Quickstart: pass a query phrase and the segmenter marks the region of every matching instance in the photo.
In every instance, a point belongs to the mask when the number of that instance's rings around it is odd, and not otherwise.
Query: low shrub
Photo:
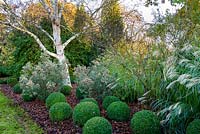
[[[19,83],[17,84],[13,87],[13,92],[17,94],[21,94],[22,93],[22,89],[20,88],[20,84]]]
[[[107,114],[109,118],[117,121],[127,121],[129,119],[130,115],[130,109],[129,107],[126,103],[119,101],[115,102],[114,102],[109,105],[107,109]]]
[[[138,112],[134,114],[133,118],[131,120],[131,127],[134,132],[134,134],[160,134],[160,123],[158,117],[152,112],[148,110],[144,110],[139,112]]]
[[[93,98],[86,98],[84,99],[83,99],[79,102],[92,102],[96,104],[97,106],[98,104],[98,102]]]
[[[83,97],[90,97],[94,98],[98,100],[102,100],[105,96],[111,95],[113,91],[117,84],[117,79],[116,81],[115,76],[110,75],[109,71],[104,65],[97,61],[94,61],[92,66],[88,67],[83,66],[79,66],[75,68],[74,74],[76,77],[76,83],[78,84],[78,88],[81,94],[85,96]]]
[[[7,78],[0,78],[0,84],[7,84]]]
[[[38,89],[38,85],[34,85],[31,81],[27,80],[23,82],[27,83],[27,85],[21,84],[20,82],[20,87],[22,90],[22,94],[21,95],[24,101],[31,101],[35,100],[38,94],[37,94],[36,90]]]
[[[68,103],[64,102],[60,102],[56,103],[52,106],[51,107],[49,111],[49,116],[52,121],[62,121],[66,119],[69,119],[71,117],[72,113],[72,109],[70,105]]]
[[[45,101],[50,94],[51,93],[47,91],[40,88],[38,88],[34,91],[37,93],[37,98],[42,101]]]
[[[85,124],[83,128],[83,134],[112,134],[112,127],[109,121],[102,117],[94,117],[90,119],[85,123]]]
[[[84,94],[79,87],[77,88],[76,89],[76,96],[78,100],[79,98],[79,100],[84,98]]]
[[[65,95],[59,92],[55,92],[53,93],[52,93],[48,96],[46,100],[46,104],[47,108],[49,108],[53,105],[58,102],[66,102],[66,97],[64,96]]]
[[[200,119],[196,119],[190,123],[189,124],[186,130],[186,134],[199,134],[200,132]]]
[[[66,73],[66,69],[64,65],[60,65],[59,63],[55,62],[53,62],[49,56],[45,54],[42,54],[40,58],[40,60],[36,65],[32,63],[28,62],[23,68],[21,72],[21,75],[19,80],[21,88],[24,90],[29,90],[30,93],[34,92],[38,96],[36,97],[44,102],[51,93],[59,91],[59,87],[62,87],[63,85],[63,78],[66,76],[64,76]],[[38,87],[33,90],[32,89],[34,88],[31,87]]]
[[[80,126],[83,126],[87,121],[87,120],[91,119],[91,118],[96,116],[100,116],[100,111],[98,106],[92,102],[80,102],[82,103],[77,104],[74,109],[73,114],[73,119],[74,123]]]
[[[108,96],[104,98],[103,103],[104,104],[102,104],[104,109],[108,109],[106,108],[112,103],[118,101],[120,101],[120,99],[114,96]]]
[[[17,78],[13,77],[8,77],[7,80],[7,84],[10,84],[12,86],[16,85],[18,82]]]
[[[29,102],[35,100],[36,99],[36,95],[33,93],[28,92],[30,91],[24,90],[23,89],[22,95],[21,93],[22,98],[25,102]]]
[[[65,85],[60,88],[60,92],[63,93],[63,94],[68,96],[69,95],[70,95],[72,88],[70,86],[66,85]]]

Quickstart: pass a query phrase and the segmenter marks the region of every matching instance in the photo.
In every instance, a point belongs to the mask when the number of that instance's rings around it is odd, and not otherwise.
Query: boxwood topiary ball
[[[86,98],[84,99],[83,99],[79,102],[92,102],[96,104],[97,106],[98,104],[98,102],[93,98]]]
[[[134,114],[133,118],[131,120],[131,127],[134,132],[134,134],[160,134],[160,123],[158,117],[152,112],[148,110],[144,110],[139,112],[138,112]]]
[[[190,123],[189,124],[186,130],[186,134],[200,134],[200,119],[196,119]]]
[[[77,104],[74,109],[73,114],[73,119],[74,123],[80,126],[83,126],[86,122],[87,120],[91,119],[91,118],[96,116],[100,116],[100,111],[98,106],[92,102],[82,102],[78,104]]]
[[[109,121],[102,117],[94,117],[90,119],[84,124],[83,130],[83,134],[112,134],[112,127]]]
[[[108,118],[112,119],[116,121],[127,121],[129,119],[130,115],[130,109],[129,107],[126,103],[119,101],[115,102],[114,102],[109,105],[107,109],[107,112]]]
[[[63,93],[63,94],[68,96],[69,95],[70,95],[72,88],[70,86],[66,85],[65,85],[60,88],[60,92]]]
[[[49,111],[49,116],[52,121],[62,121],[66,119],[69,119],[71,117],[72,113],[72,109],[70,105],[68,103],[64,102],[60,102],[56,103],[52,106],[51,107]]]
[[[22,93],[22,89],[20,88],[20,84],[19,83],[17,84],[13,87],[13,92],[17,94],[21,94]]]
[[[102,105],[104,109],[108,109],[106,108],[112,103],[118,101],[120,101],[120,99],[114,96],[108,96],[104,98]]]
[[[48,96],[46,100],[46,104],[47,108],[49,108],[53,105],[58,102],[66,102],[66,98],[65,95],[59,92],[55,92],[53,93],[52,93]]]

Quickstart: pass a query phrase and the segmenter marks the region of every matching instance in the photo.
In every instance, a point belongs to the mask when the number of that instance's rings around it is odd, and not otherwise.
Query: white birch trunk
[[[69,72],[69,68],[67,64],[66,58],[64,54],[64,46],[62,45],[61,36],[60,22],[59,18],[55,17],[57,18],[55,18],[52,20],[53,34],[54,41],[55,45],[54,43],[56,50],[56,55],[57,53],[59,63],[64,67],[64,72],[65,72],[63,80],[63,84],[66,85],[72,86],[71,83]]]

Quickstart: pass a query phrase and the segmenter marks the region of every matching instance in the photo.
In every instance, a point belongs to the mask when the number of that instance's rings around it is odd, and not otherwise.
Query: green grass
[[[44,133],[42,129],[33,121],[30,118],[22,109],[18,107],[13,105],[11,100],[6,97],[0,92],[0,134],[40,134]]]

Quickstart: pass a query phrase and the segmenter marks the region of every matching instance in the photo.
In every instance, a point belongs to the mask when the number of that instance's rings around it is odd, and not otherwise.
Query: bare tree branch
[[[35,25],[35,26],[48,36],[53,42],[55,44],[53,37],[45,30],[40,26],[39,25]]]
[[[63,46],[65,49],[67,45],[72,41],[78,37],[81,33],[78,33],[68,39],[63,45]]]

